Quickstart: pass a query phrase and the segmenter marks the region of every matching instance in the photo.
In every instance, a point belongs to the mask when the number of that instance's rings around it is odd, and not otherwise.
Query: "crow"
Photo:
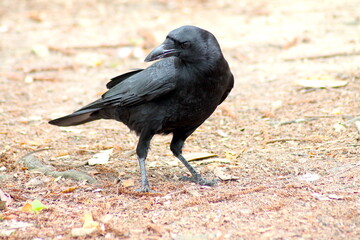
[[[192,181],[201,185],[213,186],[217,181],[204,179],[188,162],[182,155],[182,149],[185,141],[215,110],[226,98],[234,85],[234,78],[219,46],[218,42],[213,34],[201,28],[187,25],[178,28],[170,32],[163,43],[151,51],[144,61],[148,62],[161,59],[145,69],[137,69],[113,78],[106,85],[109,90],[97,100],[69,115],[49,121],[50,124],[61,126],[73,126],[100,119],[112,119],[122,122],[139,136],[139,140],[136,149],[141,175],[141,188],[136,190],[142,192],[152,192],[147,178],[145,162],[152,137],[156,134],[173,134],[170,148],[172,152],[185,166],[191,172],[191,177],[183,177],[182,180]]]

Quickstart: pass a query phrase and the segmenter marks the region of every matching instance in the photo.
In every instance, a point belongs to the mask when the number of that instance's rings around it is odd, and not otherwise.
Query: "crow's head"
[[[182,61],[191,63],[192,62],[207,61],[216,60],[223,55],[222,54],[218,43],[214,35],[207,31],[203,29],[193,26],[183,26],[170,32],[163,43],[152,51],[149,54],[144,61],[148,62],[172,56],[180,58]]]

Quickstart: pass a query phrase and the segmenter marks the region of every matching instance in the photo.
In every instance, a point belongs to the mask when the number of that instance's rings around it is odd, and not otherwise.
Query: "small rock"
[[[94,232],[98,229],[95,228],[73,228],[71,231],[71,236],[74,237],[80,237],[92,234]]]
[[[188,190],[188,193],[194,197],[201,197],[201,195],[198,191],[194,190]]]
[[[47,46],[45,45],[39,44],[37,44],[32,46],[32,52],[38,56],[40,57],[44,57],[49,55],[49,50]]]
[[[346,128],[343,124],[337,123],[333,125],[334,130],[337,132],[341,132],[345,130],[346,130]]]
[[[40,179],[36,178],[33,178],[31,179],[26,183],[25,184],[26,187],[29,188],[34,188],[38,186],[40,186],[44,184],[44,181]]]
[[[318,174],[314,173],[308,173],[304,174],[298,177],[299,180],[302,181],[311,182],[319,180],[322,177]]]
[[[344,198],[345,197],[335,194],[328,194],[328,197],[331,199],[340,200]]]
[[[317,193],[312,193],[312,196],[316,198],[315,199],[323,201],[332,200],[330,198],[324,195]]]
[[[253,211],[250,209],[244,208],[246,209],[240,209],[239,212],[243,215],[248,215],[252,214]]]

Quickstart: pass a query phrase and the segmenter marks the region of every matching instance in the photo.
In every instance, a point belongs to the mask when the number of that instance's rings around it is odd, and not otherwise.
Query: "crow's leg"
[[[153,192],[150,188],[146,173],[146,169],[145,162],[150,144],[150,142],[153,136],[153,134],[151,134],[147,131],[142,131],[137,145],[136,152],[137,153],[140,170],[141,176],[141,188],[137,189],[136,190],[136,191],[143,192]]]
[[[214,180],[207,180],[203,178],[202,177],[189,163],[183,156],[182,153],[182,149],[185,141],[187,137],[188,137],[194,132],[196,128],[188,131],[180,132],[181,131],[174,132],[172,140],[170,146],[170,148],[173,153],[185,166],[190,172],[192,176],[193,177],[184,177],[180,178],[181,180],[190,181],[200,184],[200,185],[213,186],[218,182]]]

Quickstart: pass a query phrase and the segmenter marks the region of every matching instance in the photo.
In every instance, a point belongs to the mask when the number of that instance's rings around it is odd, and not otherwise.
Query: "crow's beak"
[[[178,56],[179,53],[178,50],[174,49],[171,48],[170,44],[166,43],[166,40],[165,42],[151,51],[147,56],[144,61],[147,62],[148,62],[164,58],[172,56]]]

